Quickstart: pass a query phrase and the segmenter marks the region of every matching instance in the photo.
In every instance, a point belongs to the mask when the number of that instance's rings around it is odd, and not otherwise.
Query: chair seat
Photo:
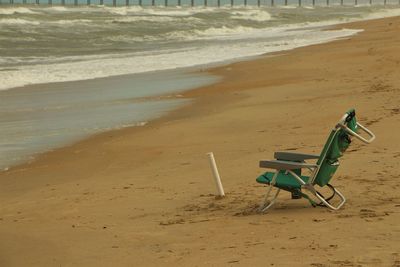
[[[276,180],[275,187],[281,188],[281,189],[290,191],[294,189],[300,189],[301,185],[299,181],[292,175],[283,171],[282,171],[280,172],[279,172]],[[259,183],[266,184],[270,184],[275,173],[273,172],[267,172],[262,175],[261,175],[255,180]],[[303,181],[306,182],[309,180],[309,176],[300,176]]]

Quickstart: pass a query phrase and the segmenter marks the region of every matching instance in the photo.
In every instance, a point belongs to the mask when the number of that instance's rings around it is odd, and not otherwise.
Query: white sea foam
[[[161,16],[180,17],[184,17],[199,13],[208,13],[213,12],[216,8],[198,7],[187,8],[165,7],[161,6],[153,7],[142,7],[138,6],[122,7],[112,7],[102,6],[101,9],[112,14],[124,16],[135,14],[133,15],[148,15]]]
[[[111,20],[108,21],[111,22],[126,23],[142,21],[153,22],[173,22],[178,21],[177,18],[161,16],[126,16],[124,17],[118,18]],[[193,20],[196,18],[190,18]]]
[[[131,43],[150,42],[159,41],[161,38],[157,36],[152,36],[148,35],[142,36],[138,36],[134,37],[129,35],[118,35],[116,36],[109,36],[103,37],[103,40],[107,41],[120,42]]]
[[[0,8],[0,15],[5,15],[22,14],[37,14],[37,12],[35,12],[28,8],[22,7],[11,7],[13,8],[7,7],[3,7],[5,8]]]
[[[230,14],[232,14],[231,18],[236,19],[240,19],[253,21],[257,21],[259,22],[271,20],[271,16],[267,11],[263,10],[250,10],[246,11],[234,11]]]
[[[97,6],[103,10],[112,14],[120,15],[124,16],[129,14],[130,13],[139,13],[143,11],[144,10],[142,7],[138,6],[120,7],[113,7],[101,6]]]
[[[269,52],[281,51],[303,46],[325,42],[352,35],[359,31],[353,30],[344,29],[333,31],[297,31],[297,35],[285,40],[280,40],[273,42],[267,42],[263,41],[259,42],[233,43],[229,45],[215,45],[196,47],[189,49],[159,51],[158,55],[150,52],[122,55],[103,55],[99,57],[93,56],[88,56],[82,61],[78,61],[59,63],[21,66],[16,69],[6,70],[0,71],[0,80],[2,80],[0,89],[4,89],[31,84],[80,80],[127,74],[187,67],[220,62],[263,54]]]
[[[185,17],[192,16],[198,14],[209,13],[230,12],[233,10],[243,10],[243,7],[228,7],[230,8],[222,7],[206,7],[202,6],[188,7],[166,7],[162,6],[152,7],[142,7],[138,6],[120,7],[116,7],[98,6],[102,10],[114,14],[123,16],[136,15],[164,16],[173,17]],[[244,13],[258,11],[254,8],[248,8],[241,12]],[[92,11],[96,11],[94,8]]]
[[[302,33],[307,33],[314,30],[311,29],[315,27],[320,27],[338,24],[338,21],[328,21],[326,22],[304,23],[293,25],[284,25],[267,29],[258,29],[249,27],[239,26],[231,28],[225,26],[219,27],[212,27],[203,30],[181,31],[177,31],[169,33],[165,36],[160,37],[163,39],[170,39],[187,41],[202,40],[246,40],[268,38],[277,38],[279,37],[284,39]]]
[[[285,6],[280,6],[277,8],[286,9],[293,9],[300,8],[296,5],[287,5]],[[302,8],[308,8],[306,6]]]
[[[12,25],[38,25],[41,23],[38,21],[29,20],[17,18],[2,18],[4,19],[0,19],[0,26],[1,24]]]
[[[203,30],[195,30],[193,31],[194,35],[190,36],[194,39],[198,39],[198,37],[201,37],[209,39],[210,38],[221,37],[225,37],[234,35],[241,39],[241,36],[237,36],[238,35],[242,33],[251,32],[253,32],[257,31],[253,28],[248,27],[240,26],[233,28],[228,28],[230,27],[222,26],[224,27],[217,28],[213,27]],[[189,40],[191,38],[189,37],[188,37]]]
[[[167,10],[157,9],[147,9],[142,12],[150,15],[165,16],[181,17],[190,16],[197,13],[200,13],[200,10],[192,9],[181,10],[177,9],[175,10],[171,10],[165,9]]]
[[[13,37],[13,41],[24,42],[32,42],[36,41],[36,39],[32,37],[22,35],[18,37]],[[16,59],[14,58],[0,57],[0,64],[9,63],[11,62],[9,61],[13,61]],[[0,36],[0,41],[3,40],[9,41],[9,38],[5,36]]]
[[[181,17],[190,16],[197,14],[206,13],[211,13],[219,11],[217,8],[213,7],[199,7],[183,8],[179,9],[175,8],[164,8],[160,7],[155,9],[153,8],[144,9],[143,12],[150,15],[167,16]]]
[[[160,35],[146,35],[138,37],[133,37],[128,35],[110,36],[104,37],[104,40],[123,42],[143,42],[168,40],[173,41],[185,41],[208,40],[230,40],[251,39],[261,38],[266,36],[266,29],[257,29],[249,27],[239,26],[231,28],[223,26],[221,27],[212,27],[202,30],[189,30],[191,31],[183,30],[175,31]],[[268,37],[289,36],[297,33],[288,31],[294,27],[287,27],[269,29],[267,32]]]
[[[71,20],[60,20],[52,22],[49,23],[54,24],[67,25],[78,24],[87,24],[92,22],[92,20],[84,19],[73,19]]]
[[[71,11],[71,8],[69,8],[61,6],[53,6],[51,7],[46,7],[46,10],[52,11],[61,12]]]
[[[395,8],[391,9],[383,9],[379,11],[364,15],[363,16],[364,19],[374,19],[390,17],[400,16],[400,8]]]
[[[115,8],[104,7],[104,9],[108,11],[110,13],[120,15],[127,15],[128,13],[127,9],[126,8],[114,7]]]

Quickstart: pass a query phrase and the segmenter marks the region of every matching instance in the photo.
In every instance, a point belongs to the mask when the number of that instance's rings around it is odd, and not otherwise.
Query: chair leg
[[[341,208],[344,204],[346,201],[346,200],[343,194],[338,190],[332,186],[331,189],[338,195],[341,200],[341,201],[336,207],[332,205],[327,201],[326,201],[324,197],[317,192],[312,186],[311,186],[304,187],[322,202],[321,203],[325,205],[327,207],[333,210],[337,210]]]
[[[278,196],[280,191],[279,187],[272,198],[270,198],[270,197],[272,190],[273,187],[275,187],[271,184],[268,186],[267,193],[262,204],[259,209],[259,212],[263,213],[269,209],[275,202]]]

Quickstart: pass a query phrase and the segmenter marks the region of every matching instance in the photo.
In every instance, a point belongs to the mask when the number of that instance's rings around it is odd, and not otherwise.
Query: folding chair
[[[343,194],[333,186],[329,182],[339,166],[339,159],[350,145],[352,136],[367,144],[371,143],[375,139],[375,135],[367,128],[357,122],[354,108],[345,113],[331,132],[320,155],[315,155],[287,152],[276,152],[274,155],[275,160],[261,160],[259,166],[262,168],[274,169],[274,172],[267,172],[255,179],[259,183],[268,185],[267,189],[267,193],[260,209],[263,213],[274,204],[280,191],[284,190],[292,193],[292,199],[306,198],[312,206],[325,206],[333,210],[337,210],[342,207],[346,200]],[[315,185],[322,187],[326,186],[332,191],[332,195],[326,198],[316,190]],[[341,202],[335,206],[329,202],[338,194]],[[369,136],[369,140],[358,134],[360,128]],[[312,173],[308,176],[302,175],[302,169],[307,169]],[[306,160],[317,160],[316,163],[307,163]],[[272,187],[276,187],[277,191],[272,195]],[[311,194],[309,195],[303,192],[305,191]]]

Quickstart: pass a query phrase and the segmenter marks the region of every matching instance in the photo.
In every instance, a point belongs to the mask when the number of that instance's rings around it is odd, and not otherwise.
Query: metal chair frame
[[[274,156],[277,160],[264,160],[260,161],[260,167],[265,168],[275,169],[275,172],[269,184],[265,198],[260,207],[260,212],[265,212],[275,203],[281,189],[279,187],[272,197],[271,196],[272,189],[276,184],[276,180],[280,171],[285,171],[291,174],[301,185],[301,189],[305,189],[313,196],[320,200],[323,205],[333,210],[338,210],[345,204],[346,200],[345,196],[340,191],[331,185],[330,187],[333,193],[338,195],[341,201],[335,206],[330,203],[314,188],[315,183],[314,183],[322,164],[309,164],[304,161],[308,159],[314,159],[325,158],[327,153],[327,149],[324,154],[319,156],[307,154],[288,152],[276,152]],[[346,113],[339,121],[333,130],[335,135],[342,129],[346,131],[350,135],[358,139],[364,143],[369,144],[375,139],[375,135],[368,129],[359,123],[357,121],[357,127],[369,135],[369,140],[363,137],[348,127],[345,123],[349,114]],[[293,171],[296,169],[307,169],[311,171],[311,174],[307,182],[303,181],[300,176]],[[329,145],[331,145],[333,138],[332,138]],[[313,200],[309,199],[310,203]]]

